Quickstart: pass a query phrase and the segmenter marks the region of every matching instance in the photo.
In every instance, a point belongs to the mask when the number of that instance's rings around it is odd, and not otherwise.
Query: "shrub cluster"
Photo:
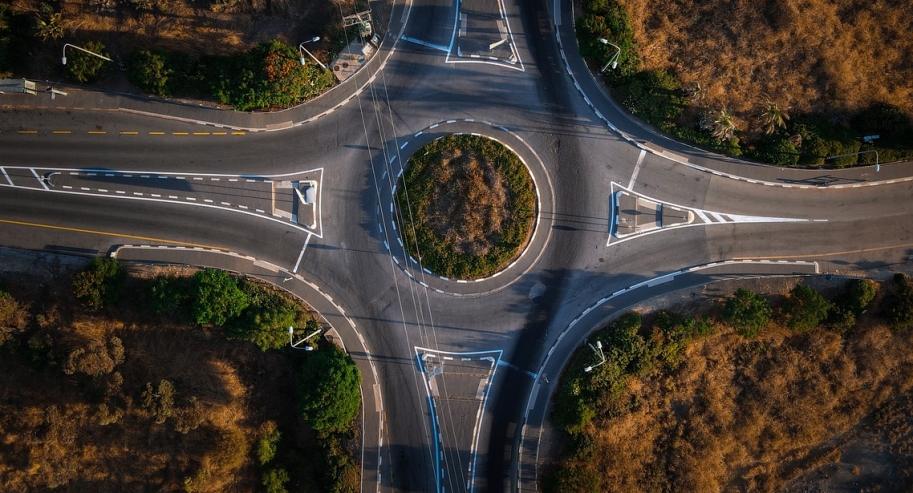
[[[217,101],[243,111],[291,107],[318,95],[336,83],[332,73],[312,64],[301,65],[296,49],[279,41],[270,41],[259,45],[248,52],[227,56],[208,56],[196,59],[186,55],[161,51],[138,51],[130,58],[128,75],[131,82],[144,91],[161,96],[181,96],[200,97],[207,94]]]
[[[74,276],[73,283],[74,295],[88,308],[97,309],[102,308],[106,305],[115,302],[120,297],[122,287],[127,275],[125,269],[116,259],[108,257],[96,257],[81,271]]]

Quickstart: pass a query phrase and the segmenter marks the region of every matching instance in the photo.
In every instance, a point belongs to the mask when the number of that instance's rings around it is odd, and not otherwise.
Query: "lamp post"
[[[99,54],[77,46],[70,44],[66,44],[63,46],[62,63],[65,66],[67,62],[66,53],[66,48],[70,47],[89,54],[110,62],[114,61],[109,58]]]
[[[834,155],[825,157],[825,160],[848,156],[857,155],[874,152],[876,156],[875,171],[876,173],[880,171],[880,168],[878,151],[874,149],[869,149],[871,150],[867,150],[851,153],[842,154],[838,155]]]
[[[321,333],[322,329],[319,329],[297,342],[294,342],[293,338],[294,336],[294,327],[289,326],[288,329],[291,347],[295,349],[302,349],[308,351],[312,351],[314,348],[310,346],[299,347],[300,344],[304,343],[313,337]]]
[[[606,361],[602,347],[601,341],[596,341],[596,345],[595,347],[591,344],[587,344],[600,359],[600,362],[594,365],[585,367],[584,370],[586,372],[591,372],[595,368],[605,363]]]
[[[312,59],[321,67],[326,70],[328,68],[315,57],[303,46],[307,43],[315,42],[320,40],[320,36],[316,36],[311,39],[303,42],[299,44],[299,49],[300,61],[301,65],[305,65],[306,63],[304,56],[302,53],[302,51],[308,55]]]
[[[618,59],[620,55],[621,51],[620,47],[610,42],[604,38],[599,38],[598,41],[605,45],[615,47],[616,51],[606,64],[600,69],[599,73],[602,74],[611,64],[611,68],[614,69],[617,67]]]

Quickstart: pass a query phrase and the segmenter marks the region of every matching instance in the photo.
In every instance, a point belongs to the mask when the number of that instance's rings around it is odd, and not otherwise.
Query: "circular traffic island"
[[[398,185],[395,198],[398,209],[399,229],[406,252],[434,274],[450,279],[467,280],[489,277],[503,269],[519,256],[527,245],[532,232],[536,210],[536,194],[531,176],[525,165],[514,152],[494,140],[472,135],[451,135],[428,143],[412,155]]]

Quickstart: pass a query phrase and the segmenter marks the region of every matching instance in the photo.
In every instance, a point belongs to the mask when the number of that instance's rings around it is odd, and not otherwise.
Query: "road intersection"
[[[877,176],[872,169],[801,171],[753,165],[699,151],[644,129],[615,108],[574,51],[571,4],[430,1],[395,5],[388,37],[362,70],[323,97],[293,110],[260,114],[221,111],[129,96],[73,91],[62,102],[3,94],[4,117],[0,126],[0,242],[6,246],[88,254],[116,254],[120,259],[214,266],[261,277],[294,292],[316,307],[337,329],[365,375],[363,491],[490,491],[535,489],[537,438],[545,419],[549,395],[568,356],[607,317],[646,298],[730,276],[808,274],[862,269],[907,261],[913,251],[913,185],[909,165],[884,165]],[[473,133],[497,139],[517,151],[535,178],[539,201],[535,234],[523,257],[500,275],[477,282],[459,282],[432,275],[403,253],[396,227],[394,188],[409,155],[429,140],[452,133]],[[288,187],[309,179],[320,181],[314,229],[295,214],[301,208]],[[648,231],[621,230],[633,217],[618,193],[654,219]],[[662,203],[668,206],[665,222],[656,220]],[[495,60],[481,58],[483,40]]]

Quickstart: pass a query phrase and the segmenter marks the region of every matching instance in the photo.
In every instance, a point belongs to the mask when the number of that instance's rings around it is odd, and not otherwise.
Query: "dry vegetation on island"
[[[823,113],[843,119],[877,102],[886,102],[899,107],[913,118],[913,4],[908,0],[784,0],[705,2],[690,0],[659,2],[643,0],[618,0],[629,12],[644,70],[671,69],[686,88],[700,87],[699,105],[713,109],[728,108],[734,112],[739,128],[748,128],[759,104],[769,100],[790,113]]]
[[[850,284],[846,290],[821,282],[823,296],[803,287],[761,296],[749,292],[689,305],[680,313],[627,314],[592,336],[590,342],[601,341],[608,362],[585,374],[581,369],[598,361],[589,347],[581,349],[570,361],[554,402],[553,424],[566,431],[562,454],[546,468],[545,491],[576,492],[809,492],[849,491],[872,492],[908,492],[913,481],[913,293],[909,278],[896,278],[904,282],[886,281],[875,292],[873,283]]]

